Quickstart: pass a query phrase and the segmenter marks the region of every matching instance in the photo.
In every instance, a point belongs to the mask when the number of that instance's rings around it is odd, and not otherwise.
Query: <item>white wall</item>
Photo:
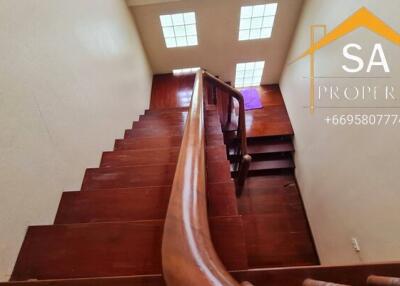
[[[22,1],[0,0],[0,211],[0,280],[8,280],[28,224],[52,224],[62,190],[79,190],[85,168],[98,166],[102,150],[111,150],[115,138],[123,136],[123,132],[149,104],[152,74],[130,13],[124,1],[120,0],[26,0]]]
[[[338,114],[377,113],[400,114],[400,109],[319,109],[313,114],[303,107],[309,104],[309,66],[310,58],[308,57],[286,66],[280,84],[295,132],[296,164],[296,172],[318,250],[323,264],[335,264],[400,260],[400,182],[399,177],[400,155],[400,127],[338,127],[328,126],[323,119],[328,115]],[[309,48],[310,42],[309,25],[314,24],[326,24],[329,32],[361,7],[365,6],[400,33],[399,0],[307,0],[303,9],[289,56],[288,61],[292,60]],[[391,68],[390,79],[326,79],[317,80],[317,84],[331,84],[343,87],[350,85],[375,85],[381,87],[385,84],[395,85],[397,89],[397,97],[400,98],[400,70],[399,47],[363,28],[348,35],[317,52],[316,57],[316,76],[350,76],[341,69],[341,65],[347,63],[342,55],[342,48],[351,41],[363,45],[362,55],[367,59],[374,43],[382,43]],[[327,101],[317,101],[317,105],[334,106],[400,106],[399,101],[389,102],[379,99],[375,101],[352,103],[345,101],[334,103]],[[361,248],[360,254],[353,251],[351,241],[352,236],[358,238]],[[385,76],[378,68],[370,76]]]

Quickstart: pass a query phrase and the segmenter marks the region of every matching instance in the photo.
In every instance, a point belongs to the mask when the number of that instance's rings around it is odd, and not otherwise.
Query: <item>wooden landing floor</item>
[[[263,105],[263,109],[250,110],[246,111],[246,128],[248,137],[258,137],[282,135],[292,135],[293,131],[288,114],[286,110],[282,95],[278,85],[265,85],[258,88],[261,101]],[[194,75],[182,76],[173,76],[172,74],[154,75],[152,92],[151,107],[152,110],[157,109],[181,107],[189,107],[194,81]]]
[[[263,107],[264,108],[246,111],[246,123],[247,137],[258,137],[284,135],[293,135],[293,130],[283,99],[280,89],[278,85],[265,85],[257,88]]]

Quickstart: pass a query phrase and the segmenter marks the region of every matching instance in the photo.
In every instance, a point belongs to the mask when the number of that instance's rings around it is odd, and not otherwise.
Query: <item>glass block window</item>
[[[179,47],[194,46],[198,45],[197,31],[196,24],[196,17],[195,12],[189,12],[187,13],[183,13],[168,15],[161,15],[160,20],[167,49],[168,48],[174,48]]]
[[[263,73],[264,69],[265,61],[259,61],[257,62],[240,63],[236,65],[235,87],[239,88],[253,86],[259,86],[261,83]]]
[[[273,26],[278,4],[276,3],[272,3],[268,4],[251,6],[245,6],[241,7],[240,23],[239,32],[239,41],[252,40],[257,39],[270,38],[272,33]]]

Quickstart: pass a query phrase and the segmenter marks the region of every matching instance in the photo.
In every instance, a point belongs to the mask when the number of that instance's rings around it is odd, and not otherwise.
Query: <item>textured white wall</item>
[[[152,74],[130,13],[123,0],[26,0],[22,1],[0,0],[0,174],[0,280],[8,280],[28,224],[52,224],[62,190],[79,190],[85,168],[98,166],[102,150],[111,150],[115,138],[123,136],[123,132],[149,104]]]
[[[324,121],[325,116],[336,114],[379,113],[400,114],[399,109],[319,109],[312,115],[303,107],[309,104],[309,69],[310,57],[306,58],[285,67],[280,83],[281,88],[295,132],[296,156],[296,172],[318,250],[323,264],[333,264],[400,260],[400,182],[399,178],[400,154],[400,127],[338,127],[328,126]],[[310,42],[309,26],[313,24],[326,24],[329,32],[363,5],[400,33],[399,0],[307,0],[295,34],[288,60],[292,60],[309,48]],[[382,43],[391,71],[389,79],[318,79],[317,83],[337,85],[343,88],[350,85],[367,85],[381,87],[388,83],[397,87],[396,95],[400,99],[400,51],[398,46],[372,33],[366,29],[362,28],[340,39],[316,53],[316,76],[350,76],[341,69],[342,64],[348,63],[342,55],[342,48],[347,44],[353,42],[362,45],[363,49],[360,53],[366,61],[369,57],[374,43]],[[342,101],[334,103],[327,101],[317,101],[317,105],[334,106],[400,106],[399,100],[392,102],[387,102],[381,98],[375,101],[352,103]],[[352,249],[351,237],[358,238],[362,251],[358,254]],[[361,76],[386,76],[379,68],[369,75],[362,72]]]

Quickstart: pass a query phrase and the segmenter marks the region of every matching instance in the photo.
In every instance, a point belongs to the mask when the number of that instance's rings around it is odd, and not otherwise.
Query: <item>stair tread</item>
[[[89,190],[93,188],[97,189],[102,188],[113,188],[136,187],[145,187],[156,186],[171,185],[172,183],[175,172],[176,164],[163,164],[161,165],[143,165],[124,167],[91,168],[86,170],[82,185],[82,190]]]
[[[158,149],[161,147],[165,148],[170,147],[179,146],[181,145],[182,137],[181,135],[177,136],[166,136],[144,137],[139,137],[122,139],[118,139],[115,141],[114,150],[121,150],[125,149],[127,150],[138,149],[136,150],[143,149]],[[206,134],[206,141],[207,145],[219,145],[223,144],[223,134]]]
[[[155,118],[149,117],[151,118],[144,117],[142,118],[138,121],[133,122],[132,127],[133,128],[152,128],[155,126],[184,126],[186,122],[186,116],[180,116],[182,117],[172,118]],[[219,121],[216,117],[209,117],[206,121],[206,127],[215,127],[219,126],[221,129],[221,125]]]
[[[0,286],[21,286],[23,285],[28,286],[32,285],[41,286],[100,286],[98,285],[105,286],[166,286],[165,282],[161,274],[155,275],[142,275],[132,276],[110,277],[79,278],[71,279],[40,280],[20,281],[0,282]]]
[[[182,136],[184,132],[184,125],[176,125],[172,126],[162,126],[142,127],[125,130],[124,138],[147,137],[171,136]],[[222,129],[218,126],[211,126],[208,128],[206,128],[206,134],[222,134]]]
[[[150,221],[100,223],[74,224],[43,226],[33,226],[29,227],[12,275],[11,280],[80,278],[89,277],[102,277],[157,274],[161,273],[161,246],[163,226],[163,220],[152,220]],[[247,263],[241,217],[237,216],[210,218],[210,231],[217,253],[228,270],[239,269],[247,269]]]
[[[189,108],[190,107],[174,107],[176,108],[172,108],[154,109],[150,109],[145,110],[145,115],[149,114],[153,114],[170,113],[178,113],[187,112]]]
[[[100,167],[120,167],[125,166],[146,165],[165,164],[172,163],[176,163],[180,152],[180,147],[171,147],[169,148],[152,149],[134,150],[119,150],[107,152],[103,152]],[[206,151],[207,156],[211,161],[220,160],[226,160],[226,154],[224,145],[213,145],[211,146],[207,146]]]
[[[290,168],[290,169],[294,168],[294,164],[292,160],[290,159],[284,159],[282,160],[275,160],[259,161],[255,161],[251,162],[249,170],[253,171],[254,170],[261,170],[280,169],[285,169]]]
[[[260,142],[262,143],[256,143],[248,144],[248,150],[249,154],[273,153],[284,152],[292,152],[294,151],[294,147],[292,143],[290,142],[282,142],[264,143]]]
[[[90,189],[139,187],[162,186],[172,184],[175,172],[176,164],[168,163],[170,164],[150,165],[142,165],[118,167],[90,168],[86,170],[82,185],[81,190],[85,191]],[[224,182],[230,180],[229,161],[225,160],[220,161],[215,161],[207,162],[207,182],[210,183]]]
[[[254,268],[279,267],[315,265],[319,263],[317,254],[316,254],[312,239],[308,229],[306,218],[299,213],[296,217],[285,214],[270,214],[244,215],[243,219],[246,239],[249,267]]]
[[[182,136],[157,136],[153,137],[132,138],[128,139],[118,139],[115,141],[114,150],[133,149],[159,149],[160,147],[165,148],[176,147],[180,147],[182,139]]]
[[[87,192],[78,191],[74,192],[63,192],[55,220],[55,224],[84,223],[122,221],[147,220],[164,219],[166,214],[171,188],[171,186],[160,186],[156,187],[151,187],[116,189],[100,189]],[[234,186],[231,180],[223,183],[208,184],[207,187],[208,212],[209,216],[228,216],[237,215],[237,205]]]

